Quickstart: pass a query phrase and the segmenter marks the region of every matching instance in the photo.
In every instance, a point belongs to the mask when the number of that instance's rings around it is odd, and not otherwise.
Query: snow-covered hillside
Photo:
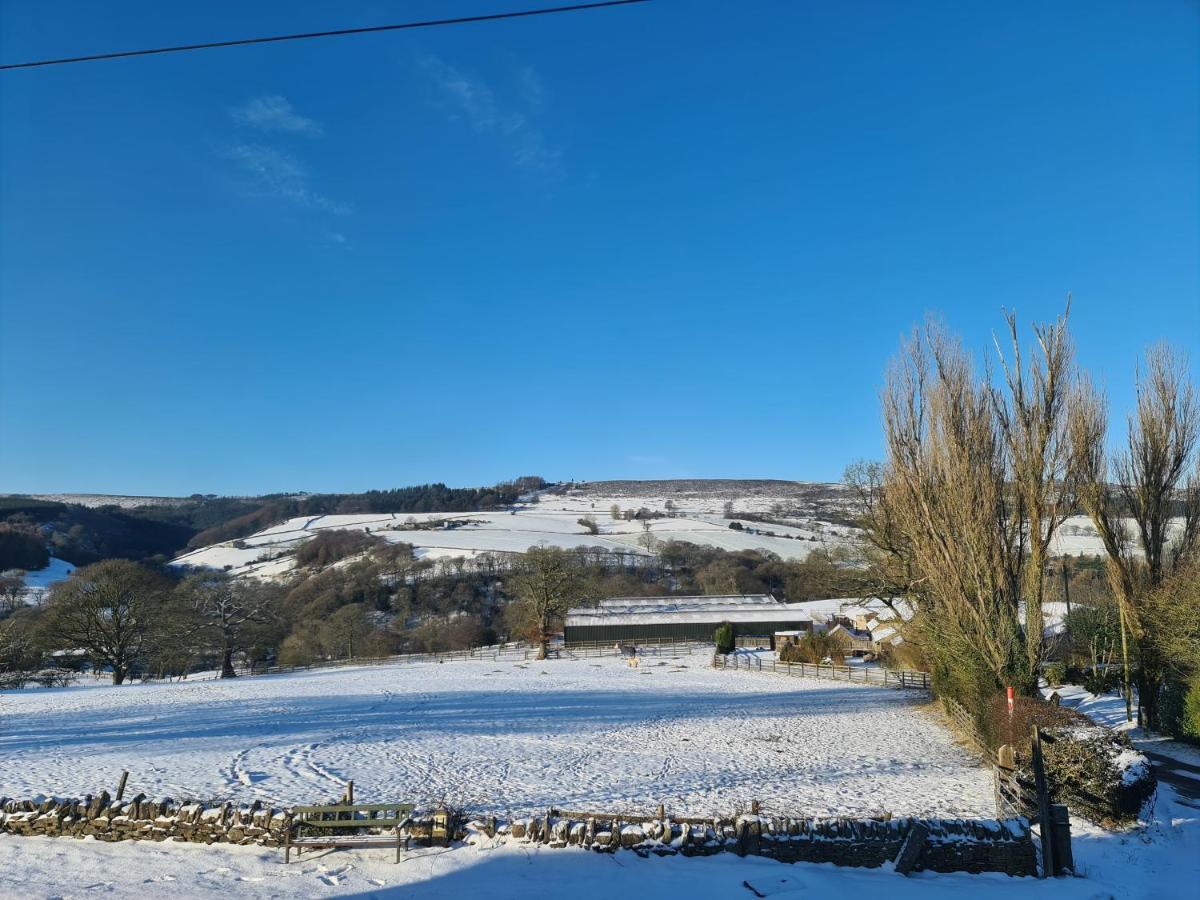
[[[655,541],[686,541],[733,551],[761,548],[785,559],[805,559],[814,548],[849,544],[854,538],[854,528],[795,513],[795,498],[782,491],[738,496],[725,491],[604,492],[584,487],[562,494],[544,493],[511,510],[462,513],[401,513],[334,515],[292,519],[238,541],[220,543],[184,554],[173,561],[175,565],[222,569],[269,578],[289,572],[293,566],[292,554],[302,543],[326,528],[369,531],[390,541],[411,543],[422,558],[469,557],[484,553],[521,553],[538,544],[570,548],[584,546],[646,554],[643,522],[612,517],[611,507],[636,511],[642,508],[671,516],[649,520],[649,533]],[[724,517],[724,503],[733,500],[735,512],[762,514],[780,510],[781,525]],[[599,533],[594,535],[578,521],[584,517],[594,520]],[[735,520],[742,528],[729,527]]]
[[[32,604],[40,604],[52,585],[69,577],[75,570],[75,566],[61,559],[51,557],[47,566],[43,569],[31,571],[18,571],[25,585],[25,602]],[[10,572],[0,573],[4,575],[15,574],[17,570]]]
[[[685,541],[730,551],[763,550],[789,560],[804,560],[814,549],[854,545],[861,533],[847,523],[850,503],[846,488],[842,485],[775,481],[600,481],[569,486],[565,491],[543,491],[510,509],[484,512],[370,513],[293,518],[237,541],[219,543],[183,554],[173,561],[174,565],[228,570],[235,574],[269,578],[284,576],[294,568],[293,554],[300,545],[325,529],[370,531],[388,541],[412,543],[419,558],[473,557],[483,553],[515,554],[539,545],[573,548],[581,546],[645,555],[647,537],[641,520],[623,518],[625,513],[645,510],[664,517],[649,519],[649,536],[654,542]],[[1051,551],[1058,555],[1103,555],[1103,547],[1087,516],[1068,517],[1055,537]],[[594,521],[598,533],[579,523],[584,517]],[[621,513],[614,519],[613,506]]]
[[[350,778],[362,800],[446,801],[481,813],[535,813],[551,805],[636,811],[664,803],[675,812],[708,815],[762,800],[764,810],[817,815],[870,814],[987,815],[992,805],[990,776],[907,694],[893,689],[711,669],[709,653],[673,658],[647,657],[637,670],[612,657],[522,663],[474,661],[359,667],[232,680],[8,692],[2,695],[4,727],[0,734],[0,792],[8,796],[79,795],[112,786],[123,769],[131,770],[130,786],[147,794],[179,797],[266,799],[278,804],[322,801],[339,795]]]

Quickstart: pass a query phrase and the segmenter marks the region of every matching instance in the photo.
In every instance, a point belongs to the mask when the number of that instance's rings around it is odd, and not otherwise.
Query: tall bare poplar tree
[[[1074,389],[1073,351],[1067,329],[1067,313],[1050,325],[1036,324],[1032,327],[1039,350],[1027,363],[1022,356],[1015,313],[1005,314],[1013,353],[1010,362],[997,344],[1004,376],[1004,387],[991,390],[998,429],[1006,447],[1009,496],[1006,515],[1011,525],[1016,525],[1015,541],[1006,541],[1005,569],[1012,580],[1010,590],[1024,602],[1026,666],[1029,672],[1037,673],[1042,659],[1044,619],[1043,614],[1051,540],[1075,503],[1075,483],[1070,442],[1068,404]]]
[[[1163,344],[1148,351],[1144,369],[1137,376],[1137,406],[1128,421],[1126,449],[1110,458],[1105,450],[1108,428],[1107,401],[1091,384],[1082,383],[1071,414],[1072,438],[1081,479],[1080,500],[1103,541],[1109,578],[1121,615],[1127,717],[1132,718],[1131,668],[1136,656],[1140,716],[1145,727],[1158,728],[1158,702],[1165,670],[1160,641],[1147,626],[1145,611],[1148,598],[1200,544],[1200,464],[1196,452],[1200,429],[1200,407],[1183,361]]]
[[[915,606],[917,635],[941,689],[979,711],[1002,685],[1013,684],[1028,692],[1034,691],[1042,652],[1042,600],[1045,594],[1045,562],[1054,533],[1069,509],[1071,491],[1066,403],[1075,376],[1065,314],[1053,323],[1034,327],[1038,351],[1023,358],[1015,317],[1007,319],[1012,348],[1012,359],[1001,358],[1003,378],[977,377],[967,351],[937,324],[928,324],[904,344],[889,373],[882,397],[888,461],[881,467],[861,466],[854,472],[863,502],[863,522],[884,574],[881,588],[897,590]]]

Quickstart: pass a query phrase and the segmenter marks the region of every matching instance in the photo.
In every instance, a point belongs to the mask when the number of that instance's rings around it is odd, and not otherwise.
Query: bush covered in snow
[[[1077,726],[1048,732],[1043,747],[1046,775],[1052,795],[1069,806],[1072,811],[1103,824],[1124,822],[1136,817],[1144,802],[1154,790],[1156,782],[1146,757],[1133,748],[1125,735],[1099,726]]]

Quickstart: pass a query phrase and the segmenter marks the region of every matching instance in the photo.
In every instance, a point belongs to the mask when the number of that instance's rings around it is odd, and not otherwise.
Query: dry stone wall
[[[149,800],[143,794],[126,801],[113,801],[106,792],[80,799],[40,798],[29,800],[0,799],[0,832],[21,835],[91,837],[101,841],[140,840],[249,844],[280,846],[291,823],[290,813],[256,803],[247,806],[228,803],[209,805],[193,801],[179,803],[170,799]]]
[[[22,800],[0,798],[0,834],[76,837],[91,837],[100,841],[142,840],[202,843],[223,843],[282,847],[293,820],[291,809],[278,809],[256,802],[246,805],[165,799],[151,800],[141,794],[127,801],[114,801],[106,792],[77,799],[44,797]],[[411,821],[404,831],[416,844],[428,843],[435,837],[433,816],[422,816]],[[364,821],[364,831],[383,832],[387,827],[372,827]]]
[[[549,810],[546,816],[499,823],[493,818],[469,823],[462,815],[450,821],[452,836],[536,843],[553,848],[575,847],[600,852],[631,850],[640,854],[700,856],[725,852],[764,856],[784,862],[828,862],[843,866],[876,867],[897,860],[916,826],[921,839],[911,859],[911,869],[944,872],[1002,872],[1011,875],[1037,875],[1036,852],[1026,819],[993,820],[867,819],[814,819],[747,815],[713,819],[595,815]],[[207,804],[195,801],[151,800],[141,795],[126,801],[115,801],[105,792],[79,799],[45,798],[18,800],[0,798],[0,834],[87,837],[102,841],[142,840],[282,846],[292,822],[292,812],[263,805]],[[435,839],[432,817],[417,817],[404,831],[418,845]]]
[[[906,818],[861,820],[789,818],[748,815],[731,818],[672,820],[668,818],[624,822],[621,818],[557,816],[552,812],[545,817],[516,820],[506,826],[485,825],[485,830],[516,840],[561,847],[576,846],[601,852],[629,849],[645,854],[709,855],[724,852],[765,856],[785,862],[828,862],[843,866],[877,867],[897,859],[915,825],[923,825],[924,837],[912,869],[945,872],[1001,872],[1011,875],[1037,875],[1037,856],[1027,820],[935,820]]]

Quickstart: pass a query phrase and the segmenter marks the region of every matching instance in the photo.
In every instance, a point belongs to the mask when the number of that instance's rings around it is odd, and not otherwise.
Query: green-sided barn
[[[727,621],[733,626],[735,638],[755,637],[764,639],[773,648],[775,631],[810,631],[814,620],[803,604],[784,604],[769,595],[745,595],[631,598],[607,598],[596,606],[570,609],[566,619],[564,637],[565,643],[635,643],[639,641],[711,641],[716,628]]]

